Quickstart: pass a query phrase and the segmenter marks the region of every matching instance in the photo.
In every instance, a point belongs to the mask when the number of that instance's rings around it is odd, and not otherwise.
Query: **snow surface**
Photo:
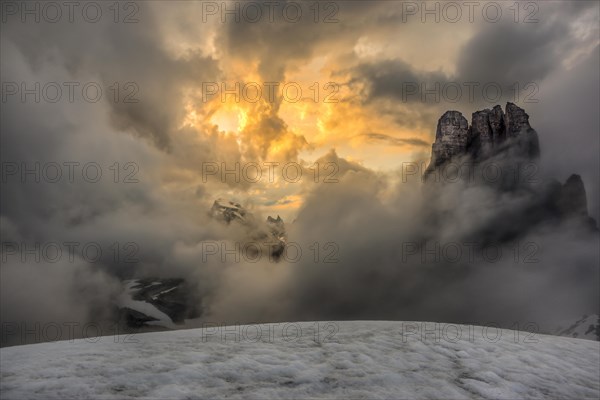
[[[318,398],[393,398],[492,398],[515,399],[538,398],[600,398],[600,342],[468,326],[427,323],[361,321],[357,322],[311,322],[220,327],[95,338],[11,347],[0,349],[0,391],[2,399],[70,399],[91,398],[114,399],[144,398],[161,399],[231,398],[255,399]]]

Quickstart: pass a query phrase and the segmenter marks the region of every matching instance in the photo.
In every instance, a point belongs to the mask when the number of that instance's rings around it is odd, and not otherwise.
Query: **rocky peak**
[[[267,222],[273,224],[283,224],[283,221],[279,215],[278,215],[276,219],[269,216],[267,218]]]
[[[271,232],[280,242],[284,243],[287,241],[287,237],[284,223],[279,214],[276,219],[269,216],[267,218],[267,224],[269,225]]]

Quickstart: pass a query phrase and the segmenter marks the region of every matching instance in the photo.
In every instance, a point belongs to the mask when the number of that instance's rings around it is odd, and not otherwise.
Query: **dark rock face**
[[[569,219],[577,221],[582,225],[588,228],[592,231],[598,231],[598,227],[596,221],[589,216],[588,212],[586,191],[583,181],[579,175],[573,174],[567,180],[565,184],[561,186],[555,203],[560,218],[565,219]]]
[[[529,123],[529,116],[524,110],[512,103],[508,102],[506,106],[506,112],[505,119],[506,131],[507,137],[516,137],[520,135],[523,130],[527,131],[532,129]]]
[[[428,169],[433,169],[442,166],[452,159],[465,154],[468,141],[468,122],[460,112],[456,111],[447,111],[438,122],[436,134],[436,140],[432,147],[432,156],[431,163]]]
[[[472,121],[469,133],[469,145],[470,153],[479,158],[491,156],[493,149],[501,145],[506,140],[506,133],[505,116],[501,107],[497,105],[492,110],[486,109],[472,114]]]
[[[529,159],[535,159],[539,157],[540,153],[538,136],[535,130],[530,126],[528,114],[522,109],[512,103],[507,103],[505,119],[506,131],[507,138],[513,141],[513,149],[518,157],[519,156]]]
[[[558,201],[558,208],[561,213],[566,216],[574,216],[587,217],[587,200],[585,188],[580,176],[573,174],[568,179],[561,189]]]
[[[494,140],[493,139],[493,143],[498,144],[504,141],[506,137],[505,133],[506,129],[505,124],[505,116],[502,109],[500,105],[496,105],[489,113],[487,113]]]

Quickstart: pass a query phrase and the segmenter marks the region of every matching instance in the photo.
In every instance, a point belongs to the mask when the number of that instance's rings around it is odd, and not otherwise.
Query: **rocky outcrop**
[[[464,115],[457,111],[448,111],[439,119],[436,132],[436,139],[432,147],[432,157],[424,177],[426,181],[431,174],[453,161],[460,161],[480,163],[489,159],[503,156],[522,161],[535,161],[539,156],[539,141],[536,131],[530,126],[528,114],[522,109],[509,101],[506,106],[506,114],[498,104],[492,109],[486,109],[473,113],[470,127]]]
[[[532,173],[537,173],[536,162],[540,155],[538,134],[530,125],[529,116],[523,109],[510,102],[506,106],[506,113],[500,106],[473,112],[470,127],[463,115],[457,111],[446,111],[438,121],[435,141],[432,147],[431,161],[424,174],[424,182],[456,182],[455,175],[449,174],[444,169],[452,165],[447,171],[460,171],[460,178],[474,179],[475,183],[493,186],[501,192],[529,192],[526,210],[513,210],[523,224],[529,227],[549,220],[558,220],[562,221],[576,219],[584,226],[597,230],[596,222],[588,216],[586,193],[582,178],[578,175],[571,175],[564,185],[554,181],[536,188],[537,177],[531,177]],[[490,171],[500,172],[502,179],[492,181],[484,176],[480,171],[491,166]],[[465,167],[469,168],[468,173],[463,172]],[[514,227],[518,230],[525,227]]]

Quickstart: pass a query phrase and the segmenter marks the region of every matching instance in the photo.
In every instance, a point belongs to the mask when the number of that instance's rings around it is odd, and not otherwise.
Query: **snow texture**
[[[223,327],[213,326],[199,329],[94,338],[11,347],[0,349],[1,399],[79,399],[86,398],[119,399],[139,398],[152,399],[201,399],[205,398],[278,399],[325,398],[358,399],[490,398],[505,399],[552,398],[569,399],[600,398],[600,342],[470,326],[427,323],[362,321],[358,322],[311,322]]]

